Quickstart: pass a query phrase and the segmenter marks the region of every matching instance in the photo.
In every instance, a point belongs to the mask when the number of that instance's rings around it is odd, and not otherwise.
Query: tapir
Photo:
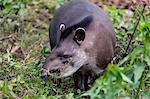
[[[58,70],[60,71],[60,75],[57,76],[61,78],[66,77],[73,75],[76,90],[77,89],[81,89],[79,90],[84,91],[88,89],[88,82],[89,78],[93,77],[94,79],[102,74],[109,63],[110,63],[114,56],[115,45],[116,41],[114,29],[112,24],[105,11],[87,0],[73,0],[67,3],[66,3],[57,10],[56,11],[53,18],[51,22],[50,21],[49,34],[50,44],[52,51],[49,57],[48,56],[45,62],[44,61],[41,77],[45,77],[46,73],[51,71]]]

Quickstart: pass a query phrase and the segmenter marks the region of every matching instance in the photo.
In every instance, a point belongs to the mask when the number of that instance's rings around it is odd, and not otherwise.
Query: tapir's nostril
[[[45,79],[47,75],[47,71],[46,73],[43,69],[41,72],[40,78],[41,76],[41,79]]]
[[[68,62],[70,61],[64,61],[61,63],[66,64],[70,63]]]

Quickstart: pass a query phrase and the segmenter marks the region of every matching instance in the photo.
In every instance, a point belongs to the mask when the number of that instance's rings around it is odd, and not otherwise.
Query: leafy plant
[[[4,0],[0,0],[0,39],[0,98],[21,98],[25,99],[29,98],[50,99],[70,99],[81,98],[88,95],[92,99],[109,99],[136,98],[149,99],[150,95],[150,56],[150,19],[147,14],[146,10],[142,15],[141,12],[142,6],[139,5],[133,6],[134,12],[127,10],[121,9],[117,9],[111,6],[104,6],[110,16],[115,28],[117,42],[116,51],[116,57],[115,64],[110,64],[104,73],[104,74],[99,77],[91,87],[91,89],[85,92],[80,95],[74,95],[73,92],[74,92],[73,81],[71,78],[64,79],[61,84],[56,80],[49,77],[43,80],[40,77],[42,63],[49,54],[50,53],[48,39],[48,26],[50,18],[48,17],[52,17],[51,13],[61,5],[68,0]],[[137,19],[140,14],[141,18],[131,44],[129,48],[129,53],[125,58],[123,55],[130,39],[130,35],[133,33]],[[16,46],[20,46],[25,56],[25,60],[18,61],[14,54],[11,50]]]
[[[150,82],[150,81],[145,79],[149,79],[149,76],[147,75],[150,75],[149,71],[150,69],[150,63],[149,65],[150,59],[149,60],[150,54],[149,55],[150,50],[150,27],[147,27],[149,23],[145,20],[149,20],[150,19],[143,15],[139,26],[138,27],[138,31],[136,32],[141,32],[134,38],[138,38],[140,37],[140,41],[144,41],[144,45],[135,46],[136,44],[136,43],[131,46],[134,46],[133,51],[128,54],[130,55],[128,55],[117,64],[110,64],[103,75],[98,79],[96,81],[93,87],[88,91],[81,95],[81,97],[86,96],[90,96],[91,98],[92,99],[112,99],[116,98],[120,99],[125,98],[138,98],[143,97],[146,99],[148,99],[145,97],[149,97],[149,94],[148,93],[150,92],[148,83]],[[112,16],[116,9],[110,9],[110,7],[109,6],[109,10],[112,14]],[[120,31],[115,30],[119,36],[118,32],[122,34],[124,33]],[[124,38],[122,37],[118,37],[117,39],[121,38],[124,42]],[[134,39],[134,42],[137,42],[139,39]],[[142,24],[144,23],[145,25],[141,27],[140,28],[142,22]],[[114,18],[115,21],[117,17],[111,17]],[[119,43],[122,42],[121,40],[118,40]],[[119,9],[117,12],[121,13]],[[117,20],[122,19],[119,17],[119,18]],[[146,92],[148,94],[143,94]],[[116,29],[119,28],[118,26]],[[121,17],[123,14],[122,12],[122,14]],[[142,34],[142,38],[141,36]]]

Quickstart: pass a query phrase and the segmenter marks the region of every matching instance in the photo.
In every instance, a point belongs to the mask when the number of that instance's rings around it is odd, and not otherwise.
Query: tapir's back
[[[92,15],[95,20],[97,20],[98,23],[102,25],[110,32],[112,32],[113,35],[114,33],[112,26],[112,25],[106,14],[106,12],[101,9],[97,6],[93,4],[86,0],[74,0],[72,1],[68,3],[67,3],[61,7],[55,12],[53,20],[51,21],[50,30],[49,37],[50,35],[50,44],[52,49],[56,46],[60,39],[61,33],[60,29],[60,25],[63,24],[65,25],[65,28],[68,28],[78,23],[86,17],[90,15]]]

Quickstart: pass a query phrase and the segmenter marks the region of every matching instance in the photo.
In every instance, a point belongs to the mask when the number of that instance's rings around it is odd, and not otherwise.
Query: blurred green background
[[[82,93],[78,92],[78,95],[74,95],[73,81],[71,77],[64,79],[60,85],[55,79],[48,78],[44,81],[39,77],[42,63],[45,59],[50,53],[49,41],[48,36],[48,30],[49,24],[53,16],[54,11],[66,2],[69,2],[66,0],[0,0],[0,98],[5,99],[9,98],[12,99],[17,98],[28,99],[32,98],[47,99],[69,99],[80,98],[84,96],[90,96],[91,99],[136,99],[140,98],[145,99],[149,99],[150,95],[150,16],[149,18],[150,12],[148,7],[146,7],[143,14],[141,14],[143,8],[143,4],[136,4],[130,5],[130,9],[124,9],[123,5],[119,8],[115,5],[109,3],[109,1],[105,1],[103,8],[108,11],[109,16],[113,23],[115,29],[117,41],[116,49],[115,58],[114,64],[110,64],[102,76],[98,78],[91,87],[91,89],[86,92]],[[125,50],[127,46],[133,32],[139,16],[140,16],[140,21],[137,27],[135,34],[128,52],[126,57],[124,57]],[[102,1],[99,3],[102,4]]]

